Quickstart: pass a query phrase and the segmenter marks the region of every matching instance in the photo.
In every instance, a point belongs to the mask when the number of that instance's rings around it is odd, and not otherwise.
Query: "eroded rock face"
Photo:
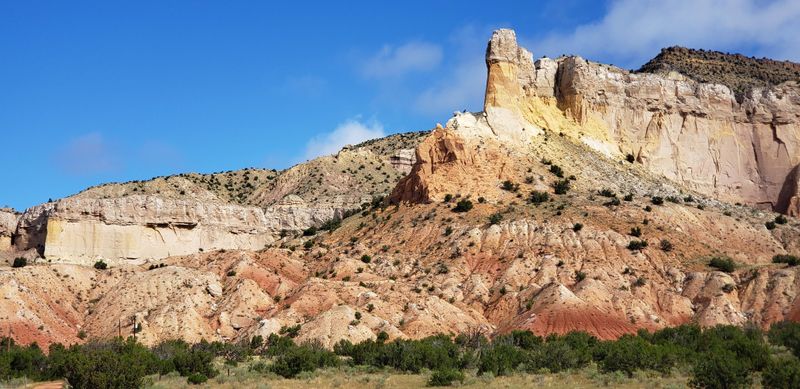
[[[517,168],[515,160],[530,158],[529,148],[532,138],[541,134],[541,129],[535,125],[528,122],[517,112],[503,108],[491,108],[485,113],[457,113],[447,123],[445,127],[438,126],[416,149],[416,162],[409,175],[402,179],[395,188],[390,198],[391,202],[423,202],[441,200],[448,194],[481,197],[492,200],[498,180],[502,181],[512,176],[512,172]]]
[[[254,250],[262,248],[272,240],[273,230],[269,229],[263,210],[258,208],[190,200],[166,199],[154,196],[129,196],[110,199],[82,198],[70,198],[32,208],[24,213],[19,224],[17,244],[18,250],[37,249],[46,260],[90,265],[101,259],[114,263],[127,260],[139,263],[176,255],[182,255],[204,250],[243,248]]]
[[[729,202],[742,202],[789,214],[797,214],[797,168],[800,163],[800,89],[794,81],[770,88],[752,89],[739,103],[727,86],[698,83],[680,75],[635,74],[615,67],[590,62],[578,57],[568,57],[555,60],[544,58],[531,65],[530,53],[517,46],[513,31],[500,29],[493,35],[487,50],[488,80],[484,108],[501,107],[519,112],[530,121],[548,129],[574,136],[599,151],[616,159],[630,152],[651,171],[683,184],[687,187]],[[551,106],[553,102],[568,120],[553,120]]]
[[[11,249],[11,239],[16,227],[19,216],[13,209],[2,208],[0,211],[0,251],[5,251]]]

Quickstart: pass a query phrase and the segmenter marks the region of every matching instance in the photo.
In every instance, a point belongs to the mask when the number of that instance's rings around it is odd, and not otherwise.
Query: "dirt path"
[[[34,383],[26,386],[25,388],[36,389],[60,389],[64,388],[64,382],[62,381],[52,381],[48,382]]]

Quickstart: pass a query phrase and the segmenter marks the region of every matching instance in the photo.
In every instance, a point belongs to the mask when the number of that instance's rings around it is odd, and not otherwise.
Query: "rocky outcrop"
[[[358,207],[355,203],[334,205],[328,204],[311,204],[307,203],[300,197],[293,194],[288,194],[274,205],[268,206],[265,210],[266,224],[271,230],[279,232],[283,230],[290,231],[299,231],[314,226],[318,226],[333,219],[341,219],[348,210]]]
[[[282,171],[249,168],[241,170],[208,174],[190,173],[154,178],[150,180],[99,185],[62,200],[39,205],[29,209],[19,218],[10,211],[0,211],[0,250],[10,247],[14,235],[14,248],[20,251],[33,250],[50,262],[91,264],[100,259],[115,263],[125,261],[136,263],[215,249],[235,249],[258,250],[288,232],[296,232],[334,220],[360,209],[363,204],[385,196],[402,176],[408,173],[415,160],[413,150],[426,133],[419,132],[392,135],[345,148],[335,155],[321,157]]]
[[[18,227],[17,250],[36,248],[47,261],[89,264],[101,259],[115,263],[122,261],[140,262],[206,250],[238,248],[255,250],[262,248],[273,240],[274,231],[269,228],[263,210],[258,208],[190,200],[166,199],[154,196],[129,196],[115,199],[71,198],[31,208],[23,214]]]
[[[389,156],[389,161],[393,168],[405,175],[410,172],[416,160],[415,155],[415,149],[401,149],[396,151],[393,155]]]
[[[15,230],[19,216],[13,209],[3,208],[0,211],[0,251],[5,251],[11,249],[12,236]]]
[[[485,104],[486,111],[497,106],[517,111],[530,121],[548,129],[575,137],[604,154],[617,158],[630,153],[651,171],[682,184],[688,188],[730,202],[742,202],[785,213],[797,213],[796,169],[800,161],[800,89],[794,81],[771,87],[751,89],[739,103],[729,88],[723,85],[699,83],[675,73],[668,75],[633,73],[611,66],[589,62],[579,57],[566,57],[555,60],[544,58],[531,65],[531,54],[517,46],[513,30],[499,30],[494,33],[487,50],[488,77]],[[562,118],[552,111],[556,106]]]

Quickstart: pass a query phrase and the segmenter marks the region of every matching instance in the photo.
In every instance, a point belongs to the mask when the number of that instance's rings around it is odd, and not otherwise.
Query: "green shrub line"
[[[455,336],[441,334],[417,340],[399,339],[388,343],[388,335],[383,332],[375,339],[354,344],[346,340],[339,341],[331,351],[314,342],[298,344],[289,336],[270,335],[266,341],[259,335],[249,341],[234,344],[202,342],[192,345],[180,340],[170,340],[149,348],[132,339],[92,340],[85,344],[66,347],[54,343],[46,354],[35,344],[22,347],[7,337],[0,340],[0,381],[24,377],[37,381],[65,379],[75,388],[134,388],[142,386],[144,376],[176,372],[193,384],[201,384],[219,374],[213,367],[214,358],[223,358],[226,365],[235,365],[257,355],[265,358],[251,366],[249,370],[291,378],[323,368],[346,366],[363,366],[415,374],[430,371],[428,386],[445,386],[464,382],[464,370],[471,370],[488,377],[508,375],[516,373],[554,373],[583,368],[594,362],[602,372],[618,372],[632,378],[637,371],[653,371],[666,375],[679,371],[690,372],[690,386],[702,388],[742,388],[752,386],[759,375],[764,388],[800,387],[800,323],[778,322],[765,332],[754,326],[739,327],[724,325],[703,329],[693,323],[651,332],[644,330],[609,341],[600,340],[584,332],[573,332],[563,335],[537,336],[530,332],[518,330],[489,339],[477,332]]]

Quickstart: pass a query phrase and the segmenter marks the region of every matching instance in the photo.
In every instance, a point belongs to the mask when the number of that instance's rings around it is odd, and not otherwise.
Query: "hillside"
[[[356,145],[282,171],[250,169],[213,175],[192,174],[158,178],[147,182],[103,185],[69,197],[5,218],[17,224],[7,256],[27,255],[30,265],[20,268],[0,267],[0,316],[21,343],[83,342],[81,334],[102,338],[113,337],[122,326],[142,325],[137,338],[150,346],[166,339],[241,341],[292,331],[297,342],[316,341],[328,349],[341,340],[373,340],[383,331],[389,339],[420,338],[440,333],[499,335],[521,328],[542,335],[580,330],[602,339],[693,322],[705,327],[723,324],[767,326],[781,320],[800,320],[800,279],[796,265],[773,260],[800,255],[800,96],[793,83],[769,87],[766,93],[745,96],[738,103],[725,87],[662,74],[634,73],[572,57],[534,61],[531,53],[518,45],[513,30],[497,30],[486,48],[487,79],[484,111],[458,113],[431,131],[397,135]],[[109,269],[91,266],[101,259]]]
[[[800,64],[787,61],[778,61],[766,58],[757,58],[744,56],[740,54],[729,54],[716,51],[700,50],[675,46],[662,49],[659,54],[641,67],[637,72],[652,73],[667,73],[674,70],[699,82],[720,84],[728,86],[736,95],[740,97],[753,88],[763,88],[777,85],[789,81],[800,82]]]

